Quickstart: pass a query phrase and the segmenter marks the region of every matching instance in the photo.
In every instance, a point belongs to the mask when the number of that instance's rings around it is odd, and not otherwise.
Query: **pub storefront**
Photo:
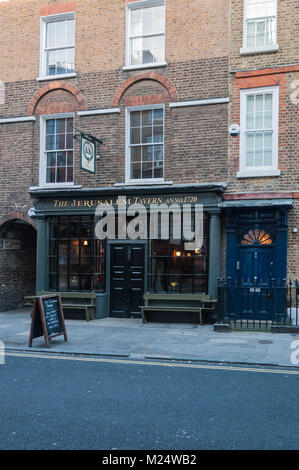
[[[35,214],[38,229],[37,256],[37,292],[47,291],[60,292],[96,292],[96,318],[111,316],[124,318],[141,316],[140,307],[143,303],[143,293],[168,294],[208,294],[212,300],[217,298],[217,279],[220,275],[221,243],[220,208],[221,196],[225,188],[224,184],[197,184],[188,186],[177,185],[141,188],[135,187],[65,190],[31,190],[31,194],[35,199]],[[119,197],[125,198],[127,207],[136,204],[149,208],[154,204],[170,206],[174,204],[181,207],[185,204],[189,206],[192,215],[190,224],[194,227],[195,212],[194,208],[196,204],[203,206],[203,233],[201,246],[193,249],[185,242],[183,228],[179,239],[171,228],[167,239],[161,238],[160,229],[158,238],[151,239],[148,228],[147,236],[125,237],[119,231]],[[112,207],[115,214],[115,225],[114,236],[99,240],[95,230],[98,219],[96,209],[104,205]],[[135,218],[131,216],[125,218],[127,226]]]

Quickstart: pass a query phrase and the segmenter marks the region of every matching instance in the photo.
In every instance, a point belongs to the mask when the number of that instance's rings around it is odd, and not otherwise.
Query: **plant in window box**
[[[172,281],[170,284],[170,292],[172,293],[176,293],[180,290],[178,289],[179,283],[176,281]]]
[[[74,288],[74,290],[78,289],[79,282],[78,282],[79,280],[77,276],[73,276],[71,280],[71,285],[73,290]]]

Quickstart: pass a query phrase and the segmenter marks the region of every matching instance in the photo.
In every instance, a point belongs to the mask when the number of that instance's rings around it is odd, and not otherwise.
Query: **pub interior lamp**
[[[88,246],[88,240],[84,240],[83,242],[83,246]]]

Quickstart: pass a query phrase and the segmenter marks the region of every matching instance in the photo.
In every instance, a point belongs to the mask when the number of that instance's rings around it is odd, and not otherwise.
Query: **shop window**
[[[202,248],[189,251],[185,249],[185,240],[153,240],[150,242],[149,281],[149,292],[156,293],[207,293],[208,287],[208,227],[207,218],[205,215],[204,224],[204,236]]]
[[[49,219],[49,289],[55,291],[89,291],[104,292],[106,283],[105,264],[105,241],[99,240],[94,238],[94,216],[67,216],[65,217],[57,217]]]

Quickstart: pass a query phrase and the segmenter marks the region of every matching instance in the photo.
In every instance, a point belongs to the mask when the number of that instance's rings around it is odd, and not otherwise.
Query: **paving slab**
[[[103,356],[129,357],[133,359],[165,359],[170,360],[220,362],[299,367],[299,352],[298,356],[298,364],[292,363],[291,356],[294,350],[291,346],[294,341],[299,341],[299,335],[287,333],[276,334],[268,332],[234,331],[227,333],[213,331],[213,325],[150,323],[143,324],[140,319],[125,319],[105,318],[88,322],[79,320],[66,320],[66,327],[69,341],[64,341],[63,336],[55,338],[51,341],[51,347],[47,348],[43,338],[37,338],[33,340],[33,348],[28,348],[31,309],[23,309],[0,313],[0,339],[4,344],[6,350],[31,351],[73,354],[89,354]]]

